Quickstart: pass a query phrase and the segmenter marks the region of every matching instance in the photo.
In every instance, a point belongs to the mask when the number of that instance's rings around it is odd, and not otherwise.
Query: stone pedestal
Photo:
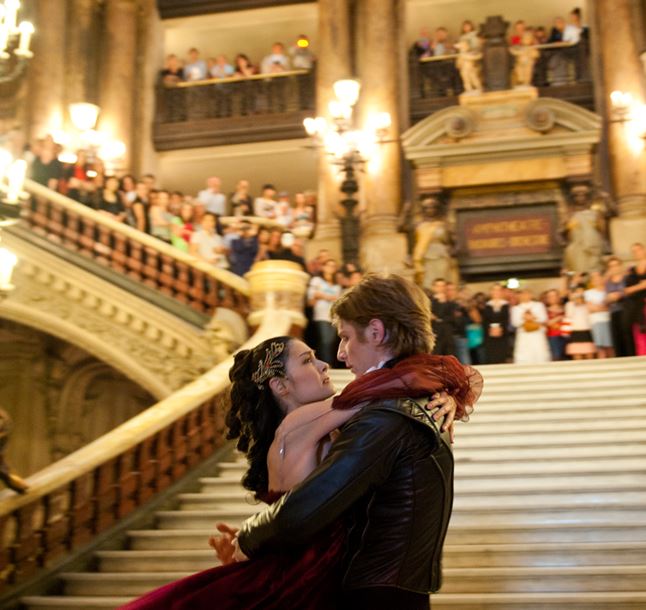
[[[303,271],[301,266],[290,261],[274,260],[257,262],[245,276],[250,285],[251,294],[250,303],[252,313],[248,316],[248,321],[253,331],[259,326],[268,310],[277,309],[286,310],[293,313],[291,334],[300,334],[305,326],[307,321],[303,313],[307,288],[309,280],[309,275]]]
[[[402,164],[398,135],[400,131],[399,86],[398,74],[405,66],[400,65],[399,38],[403,33],[401,26],[402,8],[398,0],[360,0],[357,39],[359,72],[362,85],[362,91],[358,107],[359,126],[363,129],[368,127],[374,114],[381,112],[389,112],[392,123],[385,140],[393,140],[377,146],[366,167],[361,186],[361,197],[365,204],[365,214],[362,220],[361,261],[368,270],[379,271],[385,270],[402,272],[407,253],[406,236],[397,233],[398,216],[401,205],[401,192]]]

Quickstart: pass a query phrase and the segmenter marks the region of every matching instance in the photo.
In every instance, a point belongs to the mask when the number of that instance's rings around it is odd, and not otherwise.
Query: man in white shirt
[[[191,48],[188,53],[188,60],[183,69],[184,79],[188,81],[196,81],[206,79],[208,72],[206,62],[199,57],[199,51],[195,48]]]
[[[216,217],[210,213],[206,213],[202,220],[202,229],[193,233],[190,242],[190,253],[208,263],[223,269],[228,269],[229,265],[227,257],[227,249],[223,238],[216,233]]]
[[[197,199],[205,205],[207,212],[221,216],[226,214],[226,196],[220,192],[221,186],[221,182],[220,178],[214,176],[207,179],[207,188],[198,193]]]
[[[277,211],[276,208],[277,202],[275,201],[276,191],[273,185],[269,184],[265,184],[262,189],[262,194],[254,200],[254,215],[260,217],[272,219],[276,218]]]
[[[289,57],[286,55],[284,46],[281,42],[277,42],[272,45],[271,53],[263,58],[261,65],[261,74],[269,74],[288,71],[291,67]]]

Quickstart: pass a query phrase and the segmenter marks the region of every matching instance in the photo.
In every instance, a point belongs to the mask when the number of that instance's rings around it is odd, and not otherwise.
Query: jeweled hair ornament
[[[279,376],[284,376],[284,364],[278,359],[285,347],[285,343],[272,342],[269,347],[265,349],[265,357],[259,361],[257,370],[252,376],[252,381],[257,385],[258,389],[262,389],[264,382],[268,379]]]

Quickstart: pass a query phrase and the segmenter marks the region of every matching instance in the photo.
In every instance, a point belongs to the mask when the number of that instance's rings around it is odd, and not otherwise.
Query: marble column
[[[388,112],[393,122],[385,139],[397,140],[400,133],[400,71],[408,69],[400,53],[399,40],[404,34],[404,21],[403,0],[359,0],[359,23],[357,38],[359,76],[362,84],[362,89],[358,107],[359,126],[366,129],[375,113]],[[361,255],[362,263],[370,270],[401,272],[406,255],[406,241],[404,236],[397,232],[398,216],[401,206],[402,161],[399,142],[394,141],[378,145],[366,167],[361,186],[365,212],[362,222]]]
[[[98,103],[98,80],[99,68],[98,59],[99,47],[97,36],[99,29],[99,6],[97,0],[71,0],[69,4],[70,16],[73,20],[74,26],[70,28],[66,36],[66,64],[71,67],[65,71],[65,100],[67,104],[82,102]]]
[[[101,108],[98,129],[105,132],[112,138],[124,142],[127,149],[122,168],[128,170],[131,166],[135,109],[135,99],[137,63],[137,0],[106,0],[103,39],[101,91],[99,104]]]
[[[349,0],[318,0],[318,26],[316,90],[316,115],[332,120],[328,108],[329,102],[335,98],[333,87],[334,82],[341,79],[353,77],[351,43],[351,30]],[[314,257],[319,250],[324,248],[328,249],[337,260],[341,261],[341,248],[339,216],[344,213],[340,207],[340,181],[336,167],[331,164],[328,156],[321,149],[318,153],[318,194],[316,235],[307,245],[307,257]]]
[[[140,0],[141,11],[139,16],[140,26],[140,36],[138,40],[138,55],[140,59],[136,81],[135,95],[137,102],[135,106],[136,111],[132,157],[132,170],[137,175],[142,175],[146,173],[158,174],[157,155],[153,143],[153,126],[155,114],[155,100],[157,79],[160,67],[164,60],[164,39],[163,28],[157,6],[156,0]]]
[[[64,61],[67,30],[66,26],[67,16],[64,3],[47,0],[36,0],[34,20],[36,31],[33,42],[34,59],[31,60],[28,69],[29,76],[28,93],[29,110],[28,135],[30,139],[42,137],[55,130],[63,129],[65,119],[64,96],[66,65]]]
[[[634,124],[630,122],[609,122],[608,135],[612,184],[619,214],[611,223],[611,236],[614,250],[621,256],[627,256],[630,244],[635,241],[642,241],[646,230],[646,141],[638,135]],[[646,80],[639,56],[638,30],[635,20],[638,16],[633,0],[599,0],[596,4],[596,21],[603,73],[607,119],[613,119],[609,96],[612,91],[617,90],[631,93],[635,104],[646,105]]]

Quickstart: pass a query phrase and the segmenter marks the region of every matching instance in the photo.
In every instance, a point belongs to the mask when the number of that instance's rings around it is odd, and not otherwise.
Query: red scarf
[[[429,397],[438,392],[445,391],[454,398],[457,404],[456,419],[466,421],[482,391],[483,379],[478,371],[469,366],[464,366],[453,356],[439,356],[427,354],[417,354],[403,359],[390,368],[382,368],[363,375],[347,385],[343,391],[333,400],[333,409],[348,409],[368,400],[396,398],[416,398]]]

